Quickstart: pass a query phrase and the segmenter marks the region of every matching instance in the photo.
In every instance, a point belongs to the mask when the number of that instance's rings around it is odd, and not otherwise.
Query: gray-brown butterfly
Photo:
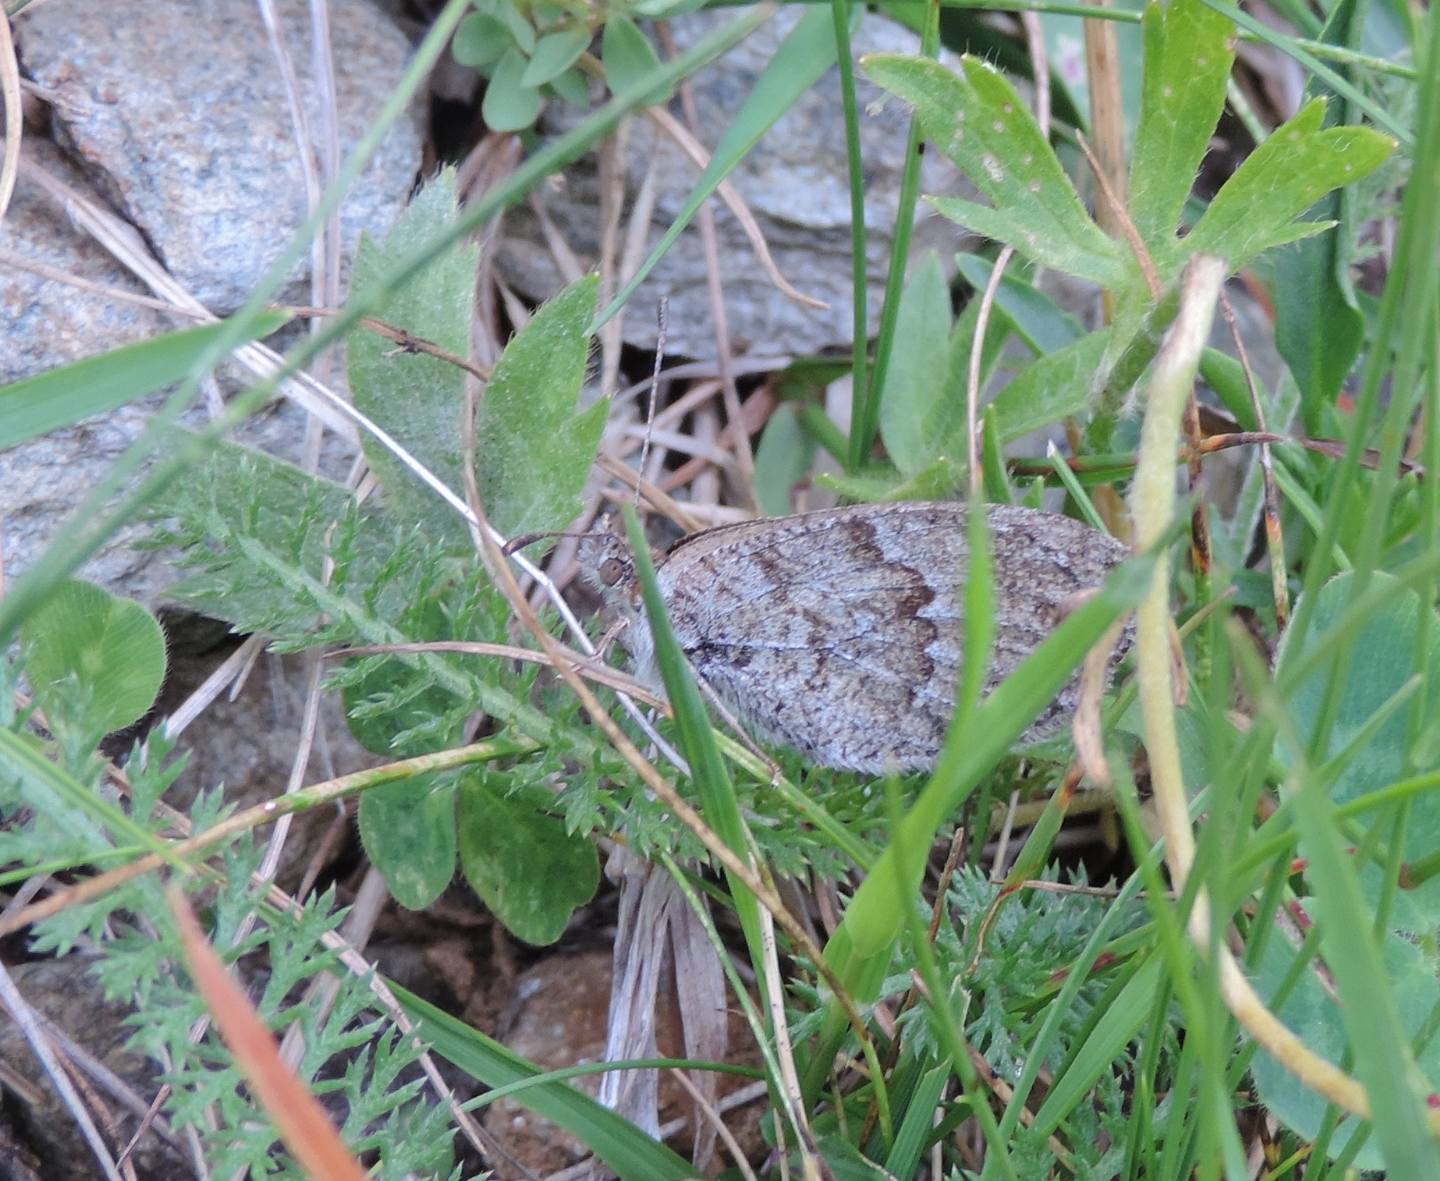
[[[711,528],[682,539],[657,565],[658,584],[676,637],[696,673],[757,737],[794,748],[819,765],[876,773],[933,767],[952,715],[962,659],[964,587],[968,564],[967,507],[953,502],[903,502],[845,507]],[[1095,588],[1130,552],[1111,536],[1067,517],[1014,506],[990,505],[985,509],[992,538],[996,609],[995,642],[985,692],[1014,670],[1088,590]],[[587,534],[578,552],[582,569],[602,596],[608,611],[626,623],[619,636],[643,681],[659,686],[652,637],[627,543],[608,528]],[[1025,734],[1028,741],[1053,733],[1075,711],[1079,679],[1073,677]]]

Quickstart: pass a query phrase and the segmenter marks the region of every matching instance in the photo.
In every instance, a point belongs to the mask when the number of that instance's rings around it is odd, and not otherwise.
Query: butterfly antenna
[[[641,487],[651,442],[658,395],[658,387],[667,335],[668,315],[668,297],[662,296],[657,302],[657,339],[654,364],[650,385],[646,415],[646,426],[638,465],[634,492],[637,508],[641,497]]]

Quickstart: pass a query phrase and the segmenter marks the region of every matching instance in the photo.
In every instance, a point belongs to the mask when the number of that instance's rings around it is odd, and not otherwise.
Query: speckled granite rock
[[[730,334],[736,351],[761,356],[850,346],[853,322],[849,184],[838,68],[832,67],[773,127],[730,177],[759,223],[781,273],[802,293],[826,301],[828,309],[809,309],[780,293],[763,272],[736,219],[716,197],[713,201]],[[908,125],[907,108],[895,99],[881,104],[882,92],[856,71],[867,207],[870,332],[876,330],[895,217]],[[669,296],[668,349],[674,355],[710,358],[716,350],[700,233],[693,223],[631,300],[625,328],[627,341],[647,350],[654,347],[654,306],[661,295]],[[701,139],[712,150],[803,10],[789,7],[693,80]],[[631,201],[650,168],[657,171],[657,194],[646,250],[657,243],[690,195],[700,170],[644,116],[632,119],[626,197]],[[567,168],[560,186],[539,190],[546,210],[585,267],[598,261],[600,195],[594,155]],[[509,211],[497,260],[505,279],[530,298],[547,298],[563,285],[532,210],[522,204]],[[854,36],[854,52],[917,52],[918,38],[892,21],[867,13]],[[961,240],[961,230],[920,207],[914,248],[938,245],[947,256]],[[733,16],[723,12],[687,14],[670,22],[681,51]],[[946,192],[954,187],[953,172],[933,151],[926,156],[922,192]],[[547,130],[564,130],[575,117],[553,106],[546,112]]]
[[[24,72],[55,94],[54,135],[81,161],[98,189],[141,230],[174,275],[219,314],[238,308],[304,218],[306,203],[302,171],[281,75],[254,0],[150,0],[146,4],[117,6],[107,0],[71,0],[35,7],[16,23]],[[330,6],[342,154],[357,142],[405,69],[411,48],[404,34],[369,0],[336,0]],[[418,119],[400,119],[348,197],[342,215],[347,257],[362,227],[383,234],[405,201],[421,157]],[[278,0],[282,27],[314,125],[315,91],[311,79],[307,6],[304,0]],[[299,274],[284,298],[303,298],[304,285]]]

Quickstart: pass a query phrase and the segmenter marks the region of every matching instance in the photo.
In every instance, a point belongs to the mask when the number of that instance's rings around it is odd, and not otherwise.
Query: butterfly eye
[[[621,559],[611,557],[602,562],[598,571],[599,578],[605,586],[612,587],[619,583],[625,575],[625,564]]]

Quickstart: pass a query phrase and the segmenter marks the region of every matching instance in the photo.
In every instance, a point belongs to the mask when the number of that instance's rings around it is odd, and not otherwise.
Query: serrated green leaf
[[[456,789],[452,774],[423,775],[373,788],[361,795],[357,819],[366,854],[384,876],[391,893],[400,904],[410,910],[421,910],[437,898],[454,876],[458,846],[456,815]]]
[[[1143,95],[1140,121],[1136,133],[1130,184],[1130,216],[1162,269],[1173,254],[1181,213],[1224,106],[1227,79],[1234,59],[1234,23],[1199,0],[1171,0],[1169,4],[1149,3],[1143,18],[1145,46]]]
[[[606,81],[613,93],[619,95],[643,94],[654,87],[653,77],[662,65],[652,45],[633,20],[622,14],[612,14],[606,22],[602,36],[601,55]],[[666,101],[670,94],[669,88],[661,88],[646,97],[647,103],[654,104]]]
[[[436,684],[426,670],[398,659],[388,659],[379,663],[357,681],[345,684],[342,695],[347,724],[353,736],[370,752],[390,758],[408,758],[450,748],[461,740],[464,725],[457,724],[448,735],[433,735],[422,741],[397,741],[398,737],[441,715],[454,712],[459,700],[453,693]],[[451,634],[440,603],[431,601],[433,625],[421,631],[422,636],[445,638]],[[400,698],[404,705],[388,707],[382,714],[372,715],[356,708],[368,699],[380,696]]]
[[[452,43],[452,53],[458,63],[482,71],[489,70],[515,43],[507,24],[489,13],[475,12],[466,17],[456,30]]]
[[[501,58],[492,70],[482,103],[482,116],[487,126],[494,131],[522,131],[533,125],[539,114],[543,100],[538,89],[524,84],[523,76],[528,66],[527,60],[519,50],[512,47]]]
[[[579,497],[595,457],[609,404],[602,401],[579,413],[576,408],[586,369],[590,340],[586,329],[595,309],[597,278],[590,276],[571,285],[540,308],[525,329],[510,342],[496,366],[478,408],[476,423],[477,479],[481,500],[492,523],[504,534],[563,529],[579,512]]]
[[[1025,256],[1108,287],[1118,285],[1124,277],[1121,248],[1094,224],[1059,161],[1023,102],[1003,75],[978,58],[964,56],[958,74],[930,59],[875,54],[862,57],[862,65],[875,82],[915,106],[925,133],[991,202],[992,209],[950,199],[931,199],[937,209],[981,233],[1012,245]]]
[[[128,403],[184,378],[217,336],[232,329],[228,321],[170,333],[111,350],[0,388],[0,452],[58,428]],[[280,313],[257,312],[246,340],[260,339],[283,326],[291,317]]]
[[[354,332],[348,340],[349,381],[355,405],[387,431],[457,495],[463,495],[461,428],[466,374],[459,367],[428,354],[396,352],[392,342],[371,332]],[[388,291],[378,317],[459,356],[468,356],[477,250],[458,245],[396,290]],[[446,169],[417,195],[380,247],[362,236],[354,267],[353,290],[360,291],[451,224],[457,216],[454,172]],[[431,538],[469,545],[463,519],[366,432],[361,435],[365,455],[386,489],[386,503],[398,520],[418,524]]]
[[[547,814],[525,797],[506,795],[502,779],[482,771],[469,771],[460,780],[459,843],[461,866],[468,881],[495,916],[518,938],[535,945],[548,945],[562,936],[574,910],[592,897],[598,883],[599,866],[595,848],[586,837],[568,834],[561,821]]]
[[[21,633],[25,651],[25,669],[37,703],[46,713],[53,727],[63,727],[76,736],[91,736],[95,741],[140,719],[154,703],[163,682],[167,663],[165,637],[156,619],[137,602],[118,597],[91,583],[73,580],[63,583],[51,597],[27,619]]]
[[[1236,270],[1270,246],[1323,230],[1323,223],[1292,223],[1331,189],[1361,180],[1386,160],[1395,148],[1395,140],[1365,127],[1321,128],[1327,103],[1321,98],[1309,103],[1257,148],[1225,183],[1182,246],[1186,257],[1202,252],[1223,257]]]
[[[912,476],[933,460],[936,440],[928,428],[929,415],[935,403],[945,396],[952,317],[950,292],[936,255],[929,251],[912,273],[901,294],[895,328],[895,346],[880,403],[880,431],[889,457],[903,475]]]
[[[575,29],[565,29],[542,36],[538,41],[520,80],[522,86],[534,88],[553,81],[572,66],[590,44],[591,34],[588,28],[583,26]]]

